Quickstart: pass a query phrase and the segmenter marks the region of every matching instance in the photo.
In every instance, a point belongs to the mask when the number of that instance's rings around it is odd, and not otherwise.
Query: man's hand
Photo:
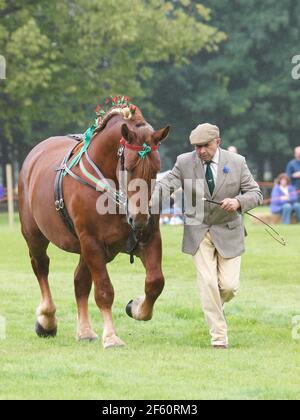
[[[241,205],[239,201],[240,200],[227,198],[221,202],[221,208],[228,212],[234,212],[240,209],[241,207]]]

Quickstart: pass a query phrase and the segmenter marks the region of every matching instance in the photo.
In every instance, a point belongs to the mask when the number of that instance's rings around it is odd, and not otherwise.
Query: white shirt
[[[284,187],[280,185],[280,189],[281,189],[285,196],[289,197],[289,190],[288,186],[286,187]]]
[[[220,156],[220,151],[218,147],[216,154],[211,161],[211,165],[210,166],[212,170],[213,175],[215,184],[216,184],[218,171],[219,162]],[[204,173],[206,173],[207,166],[206,162],[203,161],[204,169]]]

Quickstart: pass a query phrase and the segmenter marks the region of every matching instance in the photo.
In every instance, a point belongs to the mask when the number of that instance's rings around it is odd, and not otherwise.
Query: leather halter
[[[120,140],[120,147],[118,151],[118,156],[120,160],[121,167],[121,171],[124,173],[126,171],[125,164],[125,158],[124,153],[125,149],[135,151],[139,154],[140,158],[144,159],[147,154],[156,151],[158,151],[160,144],[160,142],[158,145],[154,146],[149,146],[145,143],[144,142],[143,146],[131,144],[122,137]]]
[[[153,152],[158,150],[160,145],[159,143],[157,146],[149,146],[144,144],[143,146],[137,145],[132,144],[127,141],[122,137],[120,141],[121,147],[122,145],[125,149],[134,150],[132,151],[142,152],[145,148],[145,146],[149,147],[149,152]]]

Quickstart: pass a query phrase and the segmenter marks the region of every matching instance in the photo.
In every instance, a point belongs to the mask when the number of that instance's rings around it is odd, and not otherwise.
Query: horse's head
[[[144,120],[134,120],[123,124],[121,128],[122,138],[121,142],[123,155],[120,166],[123,182],[119,179],[123,185],[122,186],[127,193],[128,201],[127,220],[134,230],[141,230],[146,226],[150,218],[149,209],[149,204],[154,187],[157,173],[159,172],[161,163],[158,148],[161,142],[167,138],[170,130],[170,125],[160,130],[156,131]]]

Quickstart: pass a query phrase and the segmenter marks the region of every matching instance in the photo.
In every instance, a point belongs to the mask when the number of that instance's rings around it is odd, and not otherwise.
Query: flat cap
[[[220,131],[218,127],[214,125],[207,123],[206,123],[198,125],[194,130],[193,129],[190,135],[190,141],[192,145],[202,145],[207,144],[207,143],[220,137]]]

